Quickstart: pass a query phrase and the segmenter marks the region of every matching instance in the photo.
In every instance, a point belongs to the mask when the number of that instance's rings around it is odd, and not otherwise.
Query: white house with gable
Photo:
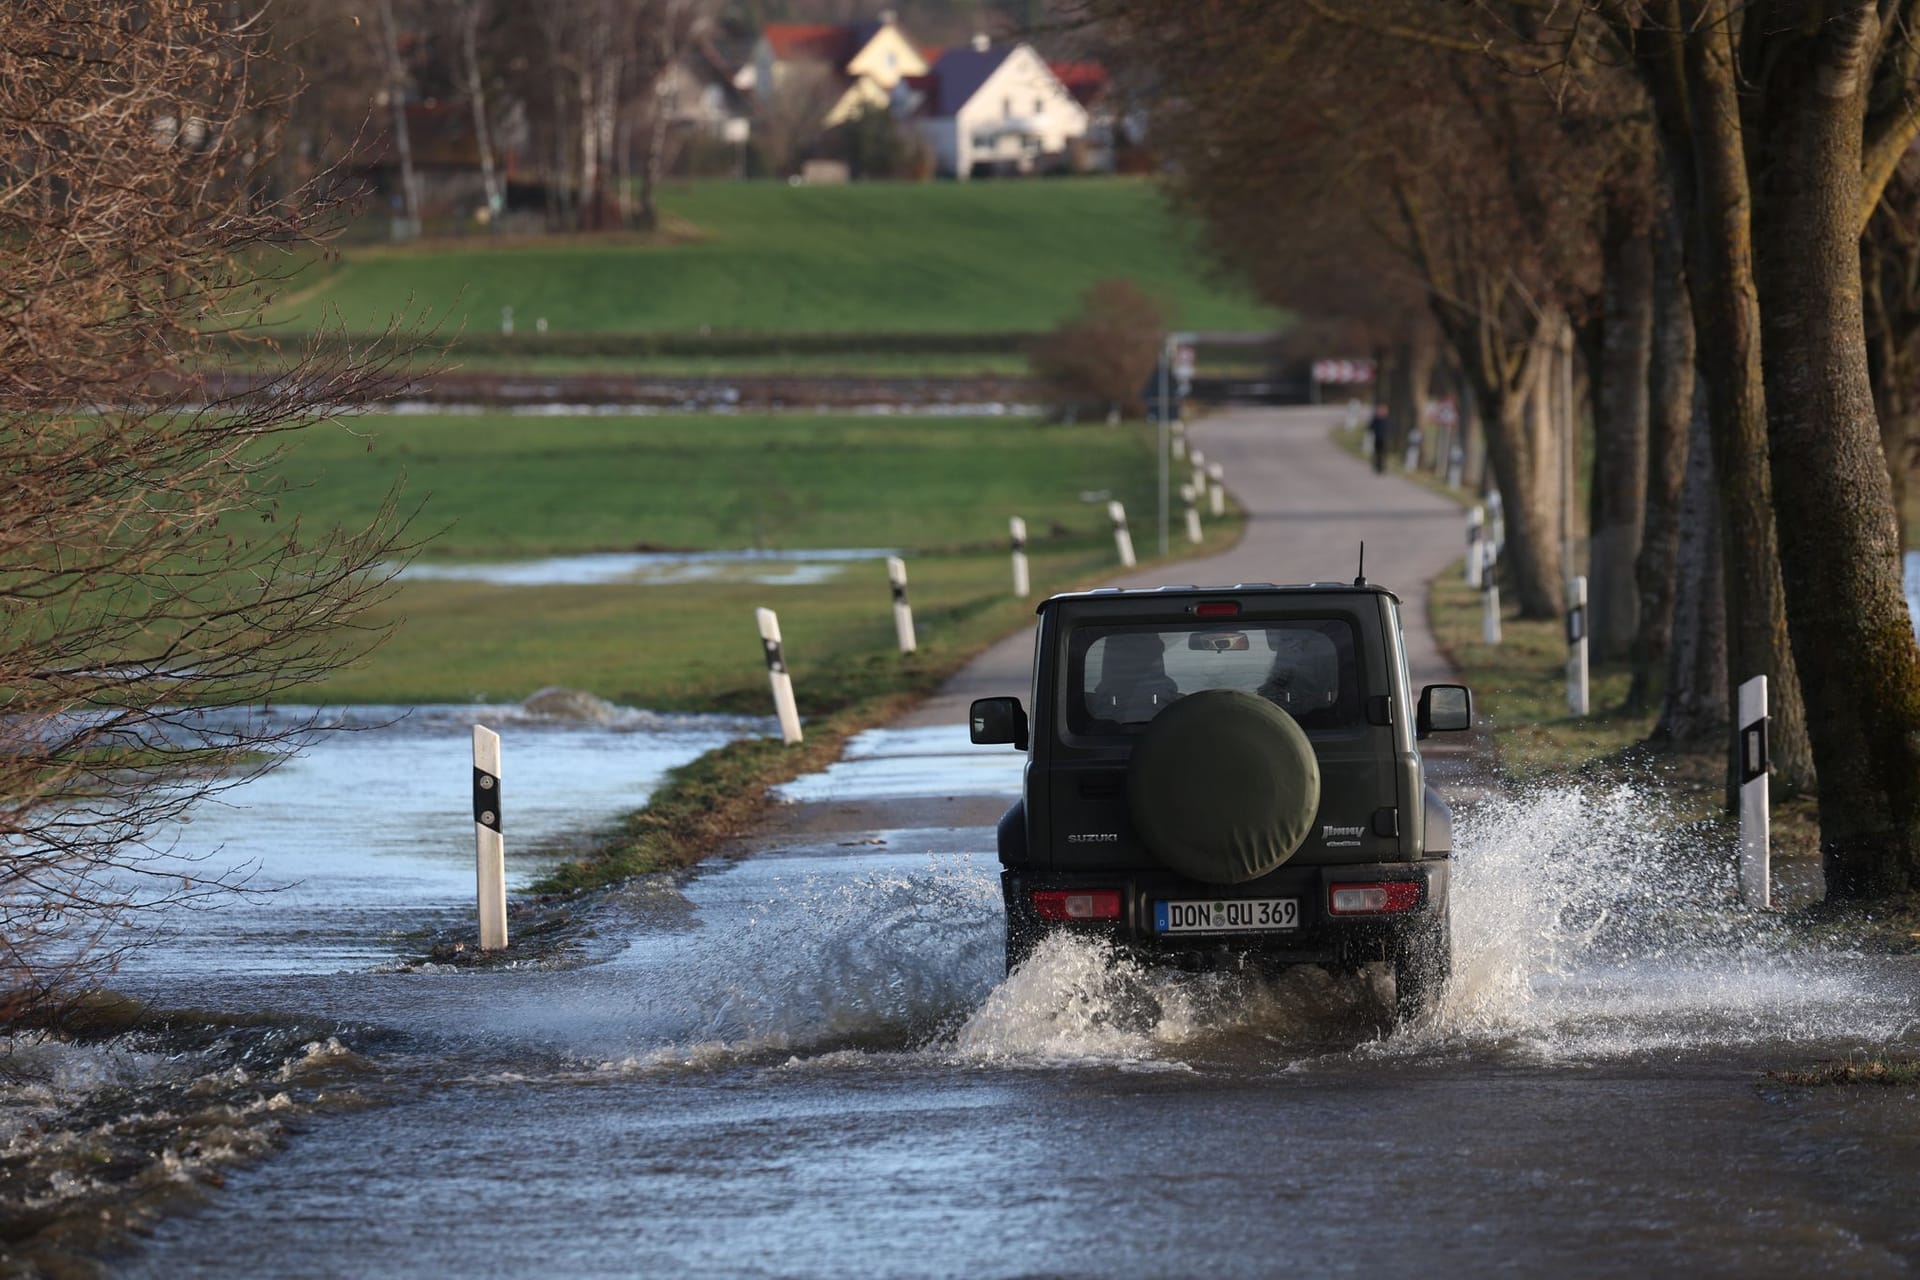
[[[949,50],[940,56],[928,75],[904,83],[901,90],[914,94],[915,127],[935,153],[937,171],[963,180],[978,173],[1032,173],[1064,164],[1070,140],[1086,135],[1089,115],[1029,44],[995,47],[979,36],[970,47]]]

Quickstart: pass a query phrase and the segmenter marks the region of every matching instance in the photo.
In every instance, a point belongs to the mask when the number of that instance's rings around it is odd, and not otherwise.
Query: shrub
[[[1060,415],[1069,418],[1090,415],[1141,416],[1144,412],[1144,392],[1156,368],[1169,318],[1166,308],[1127,279],[1098,282],[1082,295],[1079,311],[1030,344],[1028,360]]]

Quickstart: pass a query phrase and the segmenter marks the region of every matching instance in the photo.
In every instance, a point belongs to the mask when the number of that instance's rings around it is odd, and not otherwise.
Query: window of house
[[[1040,97],[1036,96],[1033,101],[1033,114],[1037,116],[1044,113],[1044,99]]]
[[[1011,119],[1013,115],[1013,101],[1011,97],[1003,98],[1003,118]]]

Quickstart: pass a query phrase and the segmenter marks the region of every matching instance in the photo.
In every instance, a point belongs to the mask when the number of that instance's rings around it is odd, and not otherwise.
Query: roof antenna
[[[1364,587],[1368,585],[1364,572],[1365,550],[1365,543],[1363,539],[1360,544],[1358,573],[1352,584],[1356,587]]]

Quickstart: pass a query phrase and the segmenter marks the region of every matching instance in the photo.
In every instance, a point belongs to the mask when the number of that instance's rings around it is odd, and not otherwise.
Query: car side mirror
[[[1424,739],[1434,732],[1466,731],[1472,727],[1471,695],[1466,686],[1444,684],[1426,686],[1420,695],[1416,718],[1416,738]]]
[[[1029,746],[1029,728],[1027,716],[1017,697],[995,697],[976,700],[970,706],[970,739],[976,745],[1010,744],[1018,750],[1026,751]]]

